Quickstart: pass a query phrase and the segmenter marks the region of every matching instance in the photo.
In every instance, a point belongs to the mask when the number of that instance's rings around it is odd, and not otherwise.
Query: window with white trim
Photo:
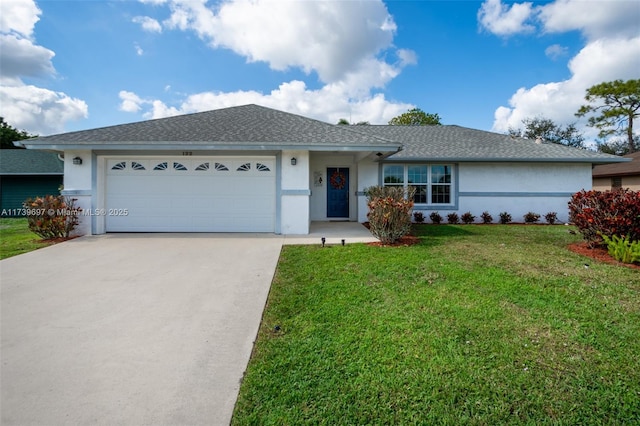
[[[414,203],[417,205],[450,205],[454,203],[453,196],[452,182],[453,166],[449,164],[408,164],[404,165],[394,164],[387,164],[383,166],[383,186],[402,186],[406,188],[412,185],[416,190],[414,197]]]

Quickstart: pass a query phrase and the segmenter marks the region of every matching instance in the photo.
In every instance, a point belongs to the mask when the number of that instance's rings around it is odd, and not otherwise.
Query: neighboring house
[[[625,188],[640,192],[640,152],[636,152],[622,157],[631,159],[630,162],[601,165],[595,166],[592,172],[593,182],[593,189],[603,191],[621,188]]]
[[[591,186],[592,164],[626,161],[619,157],[552,144],[537,144],[533,141],[455,126],[402,127],[382,126],[339,126],[256,105],[247,105],[205,112],[37,138],[20,142],[27,148],[57,150],[65,155],[65,194],[77,197],[83,210],[82,233],[129,232],[265,232],[281,234],[307,234],[311,221],[345,220],[365,222],[367,214],[365,188],[375,185],[417,185],[416,210],[481,214],[485,209],[495,216],[506,210],[517,220],[530,210],[542,214],[555,210],[560,220],[567,220],[567,203],[572,193]]]
[[[46,195],[58,195],[63,181],[64,162],[59,159],[58,153],[20,149],[1,149],[0,154],[0,211],[3,217],[21,215],[22,203],[28,198]]]

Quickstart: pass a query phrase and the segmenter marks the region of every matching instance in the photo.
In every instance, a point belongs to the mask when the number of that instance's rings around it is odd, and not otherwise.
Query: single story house
[[[631,160],[627,162],[602,165],[598,165],[594,167],[592,172],[593,182],[593,189],[603,191],[611,190],[619,188],[625,188],[640,192],[640,152],[636,152],[623,157]]]
[[[413,185],[417,188],[415,210],[481,214],[485,209],[497,216],[500,211],[508,211],[516,220],[530,210],[542,214],[555,210],[560,220],[567,221],[567,201],[574,192],[591,187],[591,169],[593,164],[625,161],[618,157],[455,126],[400,127],[335,125],[256,105],[247,105],[204,112],[30,139],[19,143],[30,149],[64,152],[64,194],[76,197],[84,210],[79,233],[134,232],[263,232],[281,234],[308,234],[311,221],[367,221],[365,188],[375,185]]]
[[[1,149],[0,154],[0,211],[3,217],[22,216],[22,204],[26,199],[46,195],[58,195],[63,181],[64,164],[58,153],[21,149]]]

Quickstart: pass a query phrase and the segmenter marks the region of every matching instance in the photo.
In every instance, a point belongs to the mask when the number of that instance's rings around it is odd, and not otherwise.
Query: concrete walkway
[[[84,237],[0,261],[1,308],[0,387],[1,425],[229,425],[241,381],[250,356],[281,249],[283,244],[321,244],[322,237],[330,244],[376,241],[362,225],[357,223],[313,223],[309,236],[279,236],[271,234],[114,234]]]

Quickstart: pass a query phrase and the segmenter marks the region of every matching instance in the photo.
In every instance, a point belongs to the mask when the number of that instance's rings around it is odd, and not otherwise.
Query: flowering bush
[[[408,234],[411,228],[411,211],[413,207],[413,196],[416,190],[412,188],[406,193],[404,187],[394,186],[383,187],[375,186],[366,189],[365,192],[367,196],[369,211],[367,215],[370,226],[370,232],[384,244],[390,244],[395,242],[402,237]]]
[[[533,212],[528,212],[523,216],[525,223],[534,223],[538,222],[540,218],[540,214]]]
[[[429,216],[433,224],[440,224],[442,221],[442,216],[438,213],[440,212],[435,211],[430,214],[430,216]]]
[[[507,212],[502,212],[499,214],[500,218],[500,223],[503,224],[507,224],[511,222],[512,220],[512,216]]]
[[[613,235],[628,236],[628,241],[635,241],[640,240],[640,193],[622,188],[614,191],[587,191],[583,190],[573,195],[569,203],[569,218],[577,227],[591,247],[602,244],[602,234],[610,239]]]
[[[449,224],[458,224],[459,222],[459,217],[457,213],[453,212],[447,215],[447,220]]]
[[[413,213],[414,221],[417,223],[423,223],[425,219],[423,213],[419,211],[417,211]]]
[[[557,222],[557,212],[548,212],[544,217],[548,224],[553,225]]]
[[[488,224],[493,222],[493,218],[491,214],[487,211],[484,211],[481,215],[482,220],[484,224]]]
[[[79,219],[78,215],[81,209],[75,206],[76,199],[61,196],[46,195],[46,196],[27,199],[23,202],[23,206],[26,211],[29,229],[43,239],[64,238],[68,238],[71,232],[77,226]]]
[[[466,212],[461,215],[461,219],[464,224],[470,224],[474,222],[475,220],[475,216],[470,212]]]

